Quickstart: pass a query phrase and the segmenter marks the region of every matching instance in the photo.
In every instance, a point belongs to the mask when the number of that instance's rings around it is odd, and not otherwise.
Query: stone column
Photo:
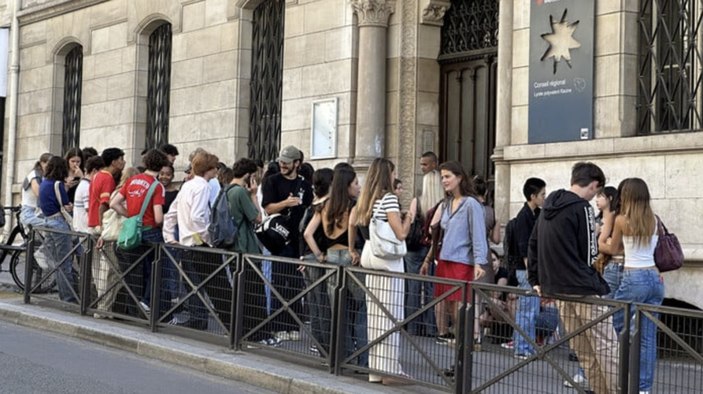
[[[504,161],[504,147],[511,144],[512,122],[512,107],[513,39],[513,0],[500,0],[499,7],[499,16],[497,82],[496,134],[496,146],[493,157],[496,166],[495,183],[495,207],[497,220],[505,225],[510,217],[510,194],[511,186],[510,166],[508,162]]]
[[[363,167],[368,166],[375,157],[384,157],[386,113],[386,81],[387,31],[390,14],[394,12],[394,2],[383,0],[352,0],[351,4],[358,18],[359,36],[356,123],[356,138],[354,163]]]

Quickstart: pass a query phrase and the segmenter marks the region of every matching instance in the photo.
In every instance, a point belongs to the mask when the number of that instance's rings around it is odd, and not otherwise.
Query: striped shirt
[[[383,198],[375,201],[373,209],[373,217],[379,220],[388,221],[387,212],[400,212],[400,207],[399,202],[397,196],[391,193],[386,193]]]

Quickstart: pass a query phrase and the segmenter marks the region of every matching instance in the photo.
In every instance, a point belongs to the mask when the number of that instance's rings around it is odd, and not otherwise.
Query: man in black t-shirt
[[[287,229],[289,230],[289,242],[278,255],[284,257],[299,258],[299,224],[307,207],[312,203],[313,196],[311,183],[297,173],[302,162],[302,152],[294,146],[286,146],[281,150],[278,160],[280,172],[267,178],[262,186],[262,205],[268,216],[277,213],[289,216]],[[272,284],[287,301],[293,298],[304,288],[302,276],[295,265],[277,262],[272,262]],[[277,317],[273,325],[276,337],[281,340],[299,340],[299,328],[289,313],[284,312]],[[292,305],[292,312],[301,317],[302,308],[300,300]],[[273,298],[272,312],[280,307],[280,302]]]

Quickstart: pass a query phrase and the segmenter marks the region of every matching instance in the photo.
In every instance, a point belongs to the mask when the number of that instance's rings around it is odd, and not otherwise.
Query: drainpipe
[[[10,40],[11,50],[9,88],[9,121],[6,158],[4,168],[5,178],[4,193],[5,191],[4,202],[5,206],[12,206],[12,187],[15,177],[15,164],[17,125],[18,99],[19,67],[19,28],[17,14],[20,7],[20,0],[12,0],[12,18],[10,30]],[[6,223],[4,229],[4,234],[9,234],[12,224],[12,216],[10,212],[6,212]]]

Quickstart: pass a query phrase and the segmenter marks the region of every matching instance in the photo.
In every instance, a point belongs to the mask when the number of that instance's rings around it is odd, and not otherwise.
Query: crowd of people
[[[646,183],[638,178],[627,178],[618,188],[606,187],[602,170],[592,163],[578,163],[573,167],[570,190],[557,190],[546,197],[546,183],[540,178],[527,178],[522,191],[527,202],[506,229],[511,241],[503,242],[506,263],[500,263],[501,228],[490,205],[486,180],[468,175],[459,161],[439,162],[435,154],[427,151],[419,160],[422,182],[406,210],[401,209],[402,182],[397,179],[395,166],[389,159],[377,158],[371,163],[362,185],[353,166],[347,163],[314,170],[297,147],[287,145],[265,170],[263,162],[242,158],[229,167],[203,148],[190,154],[184,182],[178,188],[173,164],[180,151],[172,144],[144,151],[139,166],[125,168],[124,151],[109,147],[100,154],[93,148],[70,149],[64,157],[44,153],[23,182],[21,222],[26,225],[84,232],[95,238],[92,275],[100,311],[112,311],[118,289],[108,289],[121,273],[109,262],[119,260],[109,224],[118,219],[143,215],[143,241],[203,248],[214,247],[209,228],[218,198],[224,198],[237,231],[235,241],[225,247],[233,252],[281,256],[339,266],[356,266],[387,273],[413,273],[457,280],[508,284],[550,295],[598,296],[654,304],[663,301],[663,284],[653,260],[657,224]],[[449,286],[379,274],[364,276],[366,291],[351,283],[345,307],[348,311],[345,349],[348,356],[391,329],[396,321],[414,314],[434,298],[449,292]],[[513,298],[496,293],[494,302],[505,306],[527,337],[516,330],[512,341],[503,344],[521,359],[536,353],[534,344],[554,334],[560,324],[568,333],[593,319],[596,313],[580,304],[527,296]],[[617,346],[609,332],[625,330],[623,315],[616,315],[612,325],[598,324],[593,335],[576,337],[570,342],[584,367],[578,384],[587,378],[595,392],[612,392],[616,387]],[[411,335],[433,336],[439,345],[454,342],[460,306],[471,299],[456,291],[432,309],[420,314],[404,327]],[[315,340],[324,347],[329,346],[330,307],[336,303],[335,283],[329,281],[287,307],[300,317],[305,302]],[[400,334],[396,331],[355,359],[357,364],[382,373],[368,376],[371,382],[389,383],[405,375],[399,358]],[[304,270],[291,264],[260,266],[282,298],[290,300],[323,275],[323,269],[311,266]],[[248,338],[269,346],[300,339],[300,326],[290,313],[281,313],[259,333]],[[260,276],[248,272],[244,303],[250,308],[269,312],[281,307]],[[651,390],[656,355],[654,323],[643,323],[640,392]],[[54,267],[71,251],[72,237],[64,232],[48,232],[35,257]],[[231,325],[231,271],[219,270],[219,288],[203,287],[223,323]],[[170,323],[205,330],[209,321],[202,297],[190,297],[186,305],[191,314],[186,322],[170,315]],[[72,264],[61,264],[57,277],[59,296],[65,302],[76,302]],[[139,307],[148,314],[152,309],[152,264],[141,265]],[[283,218],[282,242],[266,244],[256,229],[275,217]],[[490,322],[491,309],[476,308],[474,348],[481,349],[482,323]],[[183,270],[207,277],[212,266],[199,263],[196,251]],[[170,310],[169,301],[180,291],[172,285],[163,284],[160,311]],[[244,321],[244,330],[254,329],[263,318],[248,314]],[[164,263],[161,277],[174,279],[175,269]],[[595,196],[600,213],[596,218],[590,202]],[[599,271],[595,260],[606,264]]]

